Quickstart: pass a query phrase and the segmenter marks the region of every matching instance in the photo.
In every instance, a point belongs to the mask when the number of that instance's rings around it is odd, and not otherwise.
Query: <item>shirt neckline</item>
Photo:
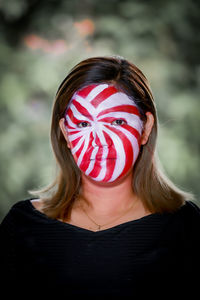
[[[94,234],[102,234],[107,232],[111,232],[126,226],[131,225],[138,224],[143,222],[149,219],[151,219],[158,216],[161,216],[161,214],[157,213],[153,213],[149,214],[137,219],[130,220],[114,226],[98,231],[94,231],[80,226],[75,225],[56,219],[52,219],[40,211],[36,209],[33,205],[31,201],[32,200],[37,199],[35,198],[30,198],[23,201],[26,201],[29,207],[33,211],[38,215],[53,223],[56,223],[69,228],[76,231],[89,233]]]

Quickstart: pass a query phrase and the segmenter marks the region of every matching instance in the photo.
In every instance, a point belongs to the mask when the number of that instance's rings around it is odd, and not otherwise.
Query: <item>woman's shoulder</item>
[[[180,212],[181,215],[186,218],[192,218],[196,219],[200,221],[200,207],[199,203],[192,201],[186,201],[184,205],[181,207]]]
[[[25,211],[31,207],[31,206],[36,208],[36,205],[40,206],[39,205],[40,199],[36,198],[25,198],[27,199],[19,200],[12,205],[9,210],[8,213],[21,211]]]
[[[192,238],[192,237],[196,236],[198,236],[200,240],[200,208],[198,203],[193,201],[186,201],[186,202],[181,208],[178,212],[177,214],[179,217],[178,219],[180,220],[185,232],[185,234]]]
[[[42,212],[43,202],[43,200],[38,198],[34,199],[36,198],[32,199],[30,199],[30,201],[33,207],[37,210]]]
[[[20,223],[22,224],[24,219],[26,221],[34,216],[34,211],[39,211],[42,201],[41,203],[40,199],[32,198],[25,198],[27,199],[20,200],[16,202],[11,206],[6,214],[3,219],[1,223],[2,226],[6,224],[12,224],[14,225]]]

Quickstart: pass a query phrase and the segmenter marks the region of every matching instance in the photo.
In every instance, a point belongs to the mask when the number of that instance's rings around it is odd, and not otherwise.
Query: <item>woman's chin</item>
[[[90,176],[89,176],[82,172],[82,178],[84,182],[84,179],[88,180],[88,181],[97,186],[104,187],[113,187],[118,185],[124,181],[128,176],[132,176],[132,172],[133,168],[131,168],[127,173],[122,176],[120,176],[114,180],[113,181],[109,181],[97,180],[94,178]]]

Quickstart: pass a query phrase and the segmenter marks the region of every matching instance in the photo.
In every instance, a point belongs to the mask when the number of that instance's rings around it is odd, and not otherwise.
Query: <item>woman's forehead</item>
[[[101,112],[102,110],[109,109],[116,107],[121,107],[123,112],[123,106],[132,106],[136,107],[134,100],[124,93],[118,90],[114,86],[106,84],[101,84],[97,85],[90,85],[86,87],[85,87],[74,94],[70,102],[69,108],[71,106],[73,106],[79,104],[86,108],[86,109],[90,109],[90,114],[94,113],[96,111]]]

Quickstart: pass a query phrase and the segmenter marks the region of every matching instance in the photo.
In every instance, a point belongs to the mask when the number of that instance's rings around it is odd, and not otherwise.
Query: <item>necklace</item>
[[[91,221],[97,226],[97,230],[95,231],[99,231],[103,228],[102,227],[108,226],[107,225],[111,224],[115,221],[119,219],[123,216],[125,215],[133,208],[134,204],[134,202],[125,212],[111,221],[107,223],[103,224],[99,224],[96,222],[95,221],[93,218],[91,218],[81,204],[81,208],[82,210],[85,214],[90,220]]]

